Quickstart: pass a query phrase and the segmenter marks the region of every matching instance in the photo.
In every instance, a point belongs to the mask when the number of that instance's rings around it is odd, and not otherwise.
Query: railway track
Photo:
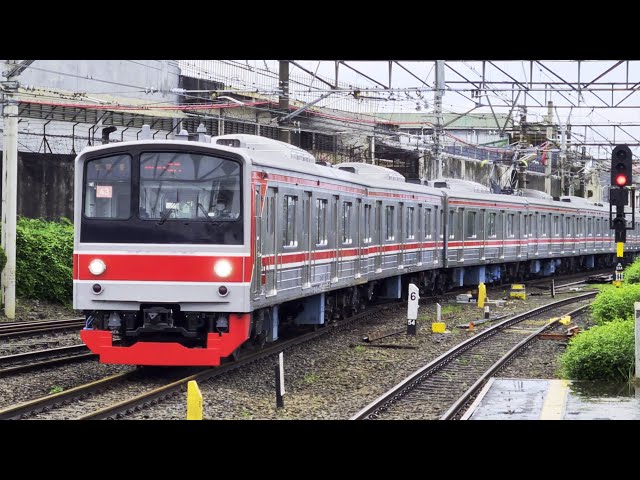
[[[73,345],[35,351],[4,356],[0,357],[0,377],[5,375],[25,372],[40,368],[94,358],[97,356],[91,353],[85,345]]]
[[[555,316],[562,316],[576,311],[574,303],[582,303],[581,307],[586,307],[598,292],[589,292],[539,307],[507,319],[481,332],[456,346],[409,376],[400,383],[351,417],[355,420],[364,419],[439,419],[446,415],[451,419],[483,384],[485,380],[521,348],[534,339],[543,326],[547,327],[550,311]]]
[[[10,338],[22,335],[41,333],[48,333],[54,331],[76,329],[82,328],[85,323],[85,318],[72,318],[74,319],[51,320],[11,322],[0,323],[0,339]]]
[[[121,417],[181,393],[191,379],[201,383],[264,358],[274,355],[293,346],[310,341],[321,336],[338,332],[358,321],[368,319],[374,314],[379,314],[396,307],[398,302],[390,302],[382,304],[334,324],[273,345],[222,366],[214,368],[191,369],[188,375],[170,379],[168,384],[166,376],[159,378],[155,374],[159,370],[145,367],[111,376],[70,389],[66,391],[45,396],[0,409],[0,420],[38,418],[106,419]],[[138,392],[143,389],[143,393],[132,394],[134,390]],[[150,376],[144,372],[155,372]]]

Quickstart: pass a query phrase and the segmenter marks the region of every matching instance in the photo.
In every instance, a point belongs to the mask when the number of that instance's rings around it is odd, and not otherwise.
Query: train
[[[372,302],[403,297],[410,282],[417,286],[422,294],[437,294],[455,287],[513,281],[610,266],[615,262],[615,239],[609,225],[609,205],[575,197],[551,197],[541,192],[523,191],[523,195],[497,194],[477,183],[448,179],[412,183],[392,169],[373,164],[348,162],[332,165],[316,161],[312,154],[288,144],[260,136],[239,134],[209,137],[201,134],[194,140],[141,140],[112,143],[85,148],[75,159],[74,219],[73,307],[84,312],[86,323],[79,336],[102,363],[173,366],[215,366],[237,357],[243,347],[259,348],[294,330],[318,328],[362,311]],[[634,256],[640,248],[638,222],[627,234],[626,252]]]

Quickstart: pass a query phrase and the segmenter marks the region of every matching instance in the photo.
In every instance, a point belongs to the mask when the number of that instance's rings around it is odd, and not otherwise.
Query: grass
[[[49,394],[53,394],[60,393],[64,391],[64,388],[60,386],[56,385],[55,385],[51,387],[49,391]]]
[[[304,378],[303,376],[303,381],[307,384],[312,384],[316,382],[319,378],[315,373],[308,373],[310,374],[305,374]]]
[[[463,308],[459,305],[446,305],[441,308],[441,314],[447,314],[461,311]]]
[[[361,345],[357,345],[353,348],[355,352],[360,353],[364,352],[367,349],[363,346]]]

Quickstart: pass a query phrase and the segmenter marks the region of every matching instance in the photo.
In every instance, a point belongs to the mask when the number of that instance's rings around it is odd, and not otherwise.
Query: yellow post
[[[202,420],[203,416],[203,402],[202,395],[200,391],[196,381],[193,380],[188,382],[187,403],[187,420]]]
[[[624,255],[624,242],[617,242],[616,245],[617,253],[617,257],[623,257]]]
[[[477,304],[478,308],[484,308],[484,304],[486,299],[486,287],[485,285],[482,281],[478,286],[478,299]]]

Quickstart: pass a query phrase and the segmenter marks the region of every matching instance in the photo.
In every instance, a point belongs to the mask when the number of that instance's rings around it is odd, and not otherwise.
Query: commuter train
[[[276,341],[287,328],[314,328],[360,311],[378,298],[401,298],[409,282],[417,285],[423,293],[441,292],[455,286],[517,280],[612,265],[615,249],[613,232],[609,227],[609,206],[574,197],[554,199],[539,192],[521,196],[495,194],[477,184],[455,180],[432,181],[427,185],[407,183],[403,176],[387,168],[364,163],[320,164],[311,154],[285,143],[253,135],[226,135],[212,138],[201,135],[200,141],[143,140],[88,147],[78,155],[75,165],[75,228],[73,282],[74,308],[84,311],[87,319],[80,338],[103,362],[140,365],[219,365],[224,358],[237,356],[240,347]],[[640,246],[637,227],[627,233],[626,250],[633,256]]]

